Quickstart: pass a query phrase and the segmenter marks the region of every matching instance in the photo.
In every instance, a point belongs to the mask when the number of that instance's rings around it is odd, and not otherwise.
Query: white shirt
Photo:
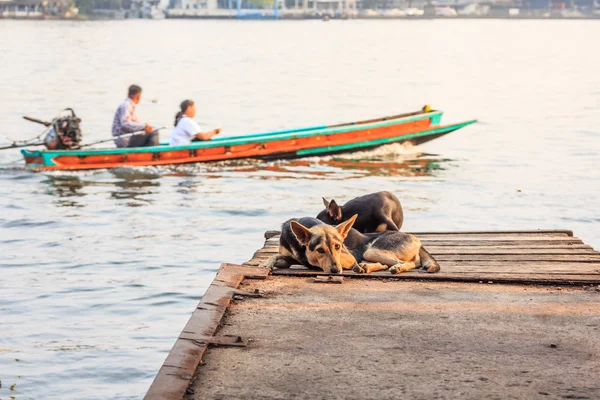
[[[192,119],[184,115],[179,121],[176,126],[172,131],[171,136],[170,145],[186,145],[191,143],[194,138],[201,130],[200,126]]]

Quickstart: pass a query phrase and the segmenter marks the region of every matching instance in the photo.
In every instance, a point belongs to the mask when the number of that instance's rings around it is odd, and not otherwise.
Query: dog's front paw
[[[289,268],[290,266],[289,260],[285,257],[279,254],[278,254],[271,256],[268,260],[265,266],[271,271],[275,270],[276,269],[282,269]]]
[[[275,265],[279,258],[279,257],[278,253],[277,255],[274,255],[269,258],[265,266],[267,266],[265,267],[271,271],[272,271],[275,269]]]
[[[363,274],[361,273],[366,273],[367,271],[364,263],[360,263],[362,264],[358,264],[353,267],[353,272]]]

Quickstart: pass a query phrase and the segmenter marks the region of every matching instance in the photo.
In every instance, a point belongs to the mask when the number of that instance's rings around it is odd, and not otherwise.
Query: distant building
[[[77,8],[72,8],[70,0],[0,0],[0,18],[30,19],[59,18],[72,18],[77,16],[78,12]]]
[[[317,11],[328,11],[333,13],[336,12],[342,12],[345,10],[356,9],[356,0],[313,0],[313,9]],[[307,5],[309,3],[307,0]]]
[[[218,9],[217,0],[174,0],[171,4],[171,8],[182,9]]]
[[[5,18],[43,19],[43,7],[40,1],[34,0],[20,1],[0,1],[0,17]]]
[[[318,12],[330,14],[343,13],[352,10],[356,10],[359,2],[364,0],[295,0],[289,1],[282,2],[287,10],[291,11],[295,10],[305,12]]]

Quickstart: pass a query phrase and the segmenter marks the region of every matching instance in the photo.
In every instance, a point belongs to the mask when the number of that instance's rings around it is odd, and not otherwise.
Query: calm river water
[[[597,21],[357,21],[256,22],[163,20],[68,23],[0,21],[0,143],[36,136],[40,127],[20,119],[23,114],[49,119],[62,107],[73,107],[82,118],[87,140],[108,138],[113,112],[124,97],[127,86],[135,82],[145,88],[138,114],[153,124],[170,126],[179,102],[188,97],[197,101],[198,119],[208,127],[222,126],[225,135],[370,118],[418,109],[425,103],[445,111],[446,123],[478,117],[480,123],[414,149],[395,146],[357,156],[264,163],[259,162],[70,173],[32,173],[8,167],[20,166],[17,150],[0,151],[0,277],[0,399],[141,399],[221,262],[244,262],[263,244],[262,234],[292,216],[317,215],[323,196],[345,200],[377,190],[392,190],[404,202],[406,230],[514,229],[567,228],[593,246],[600,249],[600,51],[596,51],[600,25]]]

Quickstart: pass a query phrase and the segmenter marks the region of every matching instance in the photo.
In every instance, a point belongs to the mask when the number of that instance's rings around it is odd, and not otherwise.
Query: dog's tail
[[[440,271],[440,267],[438,263],[422,245],[419,251],[419,255],[421,263],[422,268],[427,270],[428,273],[435,273]]]

